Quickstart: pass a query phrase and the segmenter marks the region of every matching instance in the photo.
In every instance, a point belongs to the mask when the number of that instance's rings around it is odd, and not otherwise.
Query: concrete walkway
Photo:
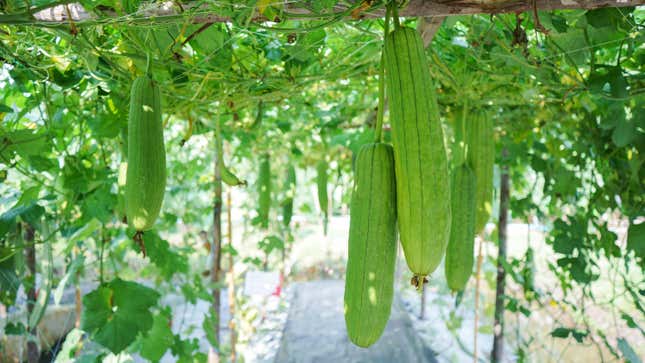
[[[294,293],[287,321],[275,362],[280,363],[339,363],[350,362],[389,363],[393,362],[410,363],[436,362],[433,352],[424,346],[414,330],[410,319],[396,297],[393,305],[391,316],[385,331],[379,341],[367,349],[355,346],[350,342],[346,331],[343,313],[344,280],[324,280],[308,282],[295,283],[293,287]]]

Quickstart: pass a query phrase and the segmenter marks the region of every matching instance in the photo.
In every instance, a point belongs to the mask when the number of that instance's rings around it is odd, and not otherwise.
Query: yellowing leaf
[[[258,0],[257,3],[257,7],[259,10],[263,15],[268,6],[270,6],[273,0]]]

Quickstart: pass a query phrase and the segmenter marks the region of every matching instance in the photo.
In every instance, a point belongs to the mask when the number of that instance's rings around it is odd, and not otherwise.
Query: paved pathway
[[[342,363],[346,362],[357,363],[389,363],[393,362],[402,363],[436,363],[433,352],[424,346],[414,330],[410,319],[396,297],[392,309],[392,313],[384,334],[374,345],[366,349],[354,346],[347,336],[343,313],[344,282],[340,280],[325,280],[293,284],[294,293],[289,314],[275,363]]]

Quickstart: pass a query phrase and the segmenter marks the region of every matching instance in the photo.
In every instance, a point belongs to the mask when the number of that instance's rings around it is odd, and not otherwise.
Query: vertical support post
[[[220,126],[221,120],[218,114],[215,141],[216,145],[214,155],[214,192],[213,215],[213,236],[211,252],[212,261],[210,275],[210,279],[214,286],[212,292],[212,312],[214,315],[214,334],[218,346],[214,347],[216,349],[215,353],[212,346],[209,352],[209,363],[219,362],[220,340],[220,309],[221,303],[219,283],[220,282],[221,266],[222,228],[221,220],[222,206],[222,182],[221,178],[222,160],[222,144]]]
[[[25,246],[24,250],[25,256],[25,262],[30,275],[30,281],[31,283],[27,292],[27,305],[28,317],[31,317],[34,310],[37,299],[36,282],[36,266],[35,237],[35,229],[30,225],[25,223],[24,240]],[[37,326],[28,326],[29,332],[29,338],[27,342],[27,363],[38,363],[40,356],[37,340]]]
[[[500,199],[498,233],[498,249],[497,272],[495,300],[494,325],[494,336],[493,347],[491,357],[492,362],[499,363],[503,361],[504,319],[504,302],[505,280],[505,271],[502,263],[506,258],[507,230],[510,196],[509,173],[506,159],[508,152],[505,147],[502,152],[500,191]]]
[[[230,319],[229,323],[230,335],[230,344],[231,348],[230,357],[231,362],[236,363],[236,328],[234,319],[236,306],[235,297],[234,262],[233,253],[228,253],[228,296]],[[232,225],[232,201],[230,187],[227,190],[227,230],[229,247],[230,247],[229,251],[232,251],[233,244]]]

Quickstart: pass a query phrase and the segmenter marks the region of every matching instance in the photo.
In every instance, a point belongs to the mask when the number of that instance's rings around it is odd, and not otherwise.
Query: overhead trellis
[[[268,21],[279,23],[288,20],[328,20],[332,22],[347,19],[354,19],[384,16],[383,2],[370,0],[342,2],[336,5],[334,1],[277,1],[273,0],[231,1],[193,1],[184,3],[171,1],[148,3],[135,0],[110,2],[101,2],[61,0],[28,6],[17,0],[13,5],[5,5],[0,17],[0,24],[19,24],[43,27],[53,27],[68,24],[75,26],[85,26],[110,23],[153,24],[183,21],[194,23],[232,22],[239,24],[259,23]],[[645,0],[533,0],[529,1],[511,0],[489,0],[475,1],[453,0],[442,1],[436,0],[410,0],[400,12],[400,16],[429,17],[440,17],[454,15],[515,13],[531,11],[537,14],[537,10],[576,9],[593,9],[607,7],[632,7],[645,4]]]
[[[111,90],[112,95],[128,95],[126,90],[132,79],[145,68],[147,54],[157,79],[162,82],[168,108],[178,114],[193,112],[208,114],[214,99],[229,103],[232,109],[253,111],[260,102],[277,105],[293,99],[307,87],[315,84],[330,87],[328,80],[350,80],[366,88],[374,80],[380,52],[382,19],[374,18],[382,15],[383,1],[326,1],[226,0],[191,2],[146,2],[134,0],[80,1],[32,1],[29,8],[18,0],[13,0],[11,7],[5,4],[0,20],[0,57],[18,73],[22,70],[33,72],[31,79],[46,79],[60,85],[76,84],[84,78],[96,86]],[[585,81],[586,75],[570,74],[555,63],[562,54],[570,65],[574,57],[601,46],[617,47],[638,41],[633,35],[642,25],[628,23],[632,9],[610,9],[623,26],[624,32],[609,32],[603,23],[589,29],[589,40],[555,29],[550,14],[532,10],[580,7],[628,6],[641,3],[645,0],[611,1],[502,1],[470,3],[462,1],[428,1],[410,0],[400,11],[403,16],[419,16],[420,22],[408,21],[419,27],[427,44],[440,25],[443,14],[497,13],[529,10],[530,14],[521,18],[529,21],[541,18],[552,34],[531,34],[531,44],[547,44],[550,54],[539,52],[528,60],[518,52],[525,46],[511,44],[504,36],[492,34],[493,24],[511,34],[516,25],[510,16],[453,18],[446,27],[458,32],[452,35],[459,39],[462,25],[455,27],[456,21],[485,21],[488,25],[478,30],[482,39],[472,39],[474,45],[485,39],[486,48],[495,45],[504,51],[495,53],[496,61],[523,64],[534,72],[546,69],[559,73],[577,89],[588,89],[594,85]],[[491,88],[482,104],[496,98],[496,104],[524,104],[521,93],[503,93],[515,81],[513,77],[482,66],[479,71],[492,77],[477,89]],[[459,88],[470,81],[457,79],[458,72],[451,72],[441,50],[452,46],[450,42],[437,44],[431,55],[433,77],[449,88]],[[640,80],[625,73],[630,95],[642,94],[643,86]],[[489,60],[481,59],[484,50],[475,46],[468,50],[468,55],[480,60],[484,66]],[[447,92],[440,95],[443,102],[456,103],[462,95]],[[560,97],[549,97],[544,102],[560,102]],[[563,87],[558,82],[552,87]],[[366,21],[351,21],[362,18]]]

